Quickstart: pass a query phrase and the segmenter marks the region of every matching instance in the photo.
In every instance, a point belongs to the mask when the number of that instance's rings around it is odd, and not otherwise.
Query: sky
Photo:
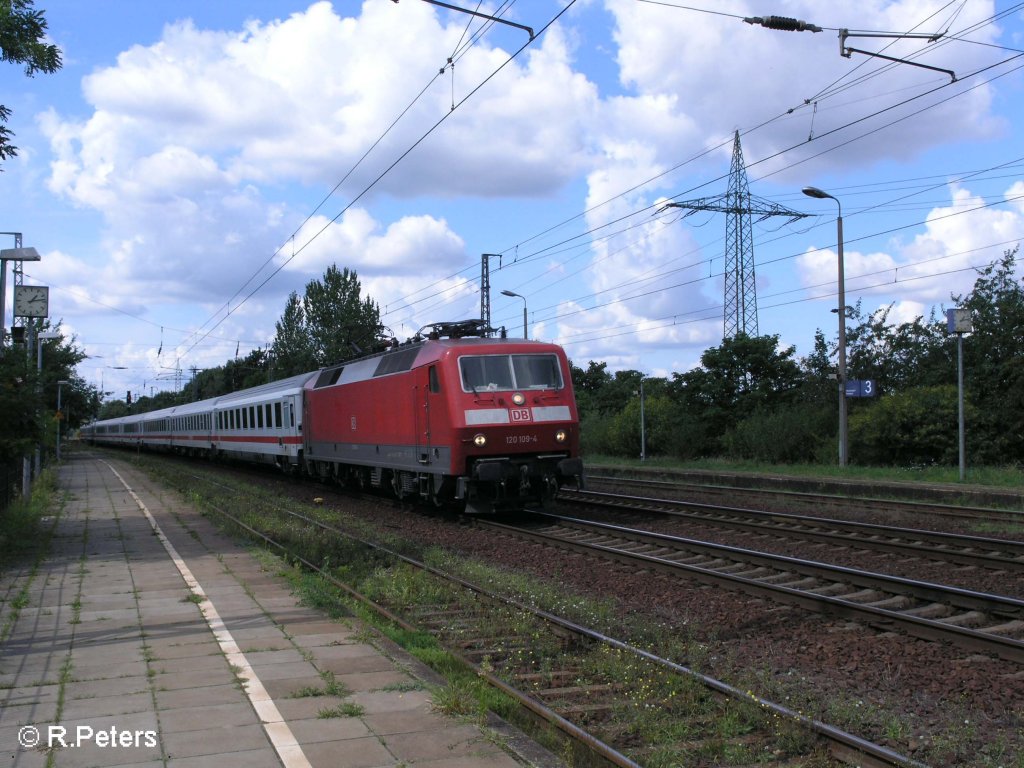
[[[25,284],[50,286],[50,315],[88,356],[77,372],[111,398],[176,389],[193,374],[271,343],[288,297],[335,265],[357,271],[365,295],[379,303],[384,324],[402,341],[429,323],[481,316],[481,254],[489,255],[491,322],[520,337],[525,304],[530,337],[561,343],[576,366],[595,361],[660,377],[692,369],[722,339],[727,214],[666,204],[713,200],[727,192],[734,137],[739,132],[750,193],[762,202],[808,215],[797,220],[774,216],[752,222],[759,333],[809,356],[818,328],[833,342],[837,335],[837,215],[842,212],[846,301],[868,313],[887,306],[893,324],[942,312],[1024,234],[1024,4],[981,0],[756,0],[521,0],[448,4],[499,17],[501,24],[419,0],[336,2],[164,0],[36,0],[65,63],[58,73],[27,78],[19,66],[0,63],[0,93],[19,154],[0,165],[0,231],[18,232],[43,258],[24,267]],[[788,16],[822,28],[821,32],[776,30],[743,19]],[[828,191],[836,199],[814,199],[800,193],[808,185]]]

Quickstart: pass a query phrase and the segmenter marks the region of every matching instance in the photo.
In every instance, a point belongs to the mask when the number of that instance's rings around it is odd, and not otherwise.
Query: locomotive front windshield
[[[533,355],[512,355],[463,356],[459,360],[463,387],[464,391],[484,391],[542,389],[559,389],[563,386],[561,372],[557,358],[554,354]]]

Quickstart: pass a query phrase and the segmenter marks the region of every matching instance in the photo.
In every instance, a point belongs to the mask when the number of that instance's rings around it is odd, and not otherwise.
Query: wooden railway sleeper
[[[1024,634],[1024,621],[1014,619],[1003,624],[988,627],[984,628],[986,633],[1001,635],[1011,635]]]
[[[740,578],[759,579],[760,577],[768,575],[772,571],[768,568],[763,566],[757,566],[745,571],[734,572],[732,575]]]
[[[806,590],[807,593],[823,596],[840,596],[852,589],[851,585],[839,582],[829,584],[825,584],[819,587]]]
[[[879,590],[870,589],[863,589],[844,595],[838,595],[839,598],[847,602],[866,603],[875,600],[883,599],[887,595]]]
[[[788,581],[774,582],[775,586],[785,587],[790,589],[803,590],[821,584],[821,580],[813,576],[802,576]]]
[[[901,611],[913,605],[915,601],[910,596],[896,595],[881,600],[865,603],[862,605],[883,609]]]
[[[979,627],[984,626],[987,618],[985,614],[979,611],[966,611],[966,612],[941,619],[942,623],[962,627]]]
[[[596,684],[577,685],[533,690],[534,694],[544,699],[556,699],[575,698],[581,696],[588,696],[595,693],[616,693],[626,688],[624,684],[602,683]]]
[[[927,619],[939,619],[952,614],[953,608],[946,604],[940,603],[930,603],[919,607],[903,611],[904,615]]]

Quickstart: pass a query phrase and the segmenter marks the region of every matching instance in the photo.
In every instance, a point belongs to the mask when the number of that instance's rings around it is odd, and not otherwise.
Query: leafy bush
[[[891,465],[904,466],[938,464],[955,464],[958,460],[958,419],[957,388],[954,384],[915,388],[883,397],[878,402],[851,415],[849,425],[850,459],[859,464]],[[975,418],[975,412],[968,402],[966,409],[966,418],[969,423]]]
[[[827,405],[792,404],[780,407],[773,410],[759,409],[736,425],[721,441],[727,455],[734,458],[749,459],[774,463],[828,462],[836,430],[836,412],[834,407]]]

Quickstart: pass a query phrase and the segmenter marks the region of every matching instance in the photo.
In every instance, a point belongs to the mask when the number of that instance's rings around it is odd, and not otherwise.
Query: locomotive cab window
[[[562,379],[557,357],[553,355],[488,355],[486,356],[463,356],[459,360],[463,389],[471,392],[519,389],[561,389]]]
[[[557,389],[562,387],[561,374],[557,358],[553,355],[513,355],[511,359],[515,375],[516,387],[520,389]]]

